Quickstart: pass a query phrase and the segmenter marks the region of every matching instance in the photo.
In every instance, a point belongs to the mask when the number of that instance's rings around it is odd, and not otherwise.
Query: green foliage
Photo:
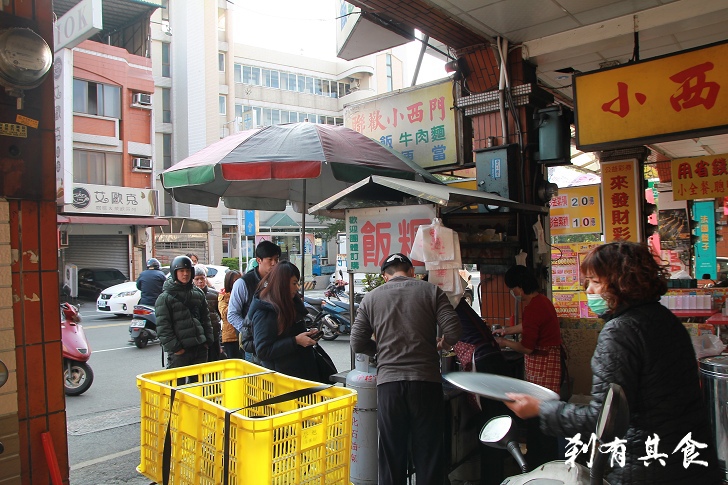
[[[368,292],[381,285],[386,282],[381,274],[376,274],[368,273],[363,276],[364,291]]]
[[[328,225],[327,229],[317,229],[315,232],[315,237],[319,237],[323,239],[328,241],[336,239],[338,233],[345,232],[345,221],[343,220],[329,218],[321,216],[315,216],[315,218],[319,223]]]
[[[222,257],[221,265],[226,266],[231,269],[238,270],[240,270],[239,265],[239,260],[238,258],[234,258],[224,257],[223,259]],[[244,268],[247,261],[244,257],[243,262]]]

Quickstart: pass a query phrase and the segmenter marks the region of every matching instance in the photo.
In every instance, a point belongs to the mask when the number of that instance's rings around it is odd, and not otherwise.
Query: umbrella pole
[[[302,219],[301,234],[300,243],[299,247],[301,248],[301,294],[305,296],[305,242],[306,234],[306,202],[307,198],[306,193],[306,179],[303,179],[303,188],[302,192],[303,206]]]

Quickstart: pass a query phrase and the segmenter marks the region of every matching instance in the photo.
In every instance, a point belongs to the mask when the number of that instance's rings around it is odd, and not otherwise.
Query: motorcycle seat
[[[320,307],[323,299],[321,298],[316,298],[304,296],[304,301],[309,304],[315,306]]]
[[[332,303],[335,305],[348,311],[350,308],[350,304],[347,302],[342,301],[338,300],[330,300],[330,303]],[[359,305],[355,303],[354,306],[355,309],[358,309]]]

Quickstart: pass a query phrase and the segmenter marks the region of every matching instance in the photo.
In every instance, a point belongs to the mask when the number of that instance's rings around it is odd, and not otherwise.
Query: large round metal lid
[[[725,374],[728,375],[728,355],[717,355],[719,356],[704,357],[699,360],[699,365],[700,369],[721,374]]]

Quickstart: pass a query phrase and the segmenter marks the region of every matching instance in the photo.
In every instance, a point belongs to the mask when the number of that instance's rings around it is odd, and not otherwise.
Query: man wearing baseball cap
[[[460,321],[446,294],[435,285],[414,278],[414,268],[409,258],[402,253],[393,253],[383,260],[381,270],[386,283],[366,294],[359,307],[351,332],[350,343],[354,352],[377,356],[377,420],[379,435],[378,458],[378,485],[406,484],[407,456],[404,452],[411,440],[417,483],[437,484],[444,482],[443,413],[444,409],[439,350],[452,347],[459,339],[461,331]]]

